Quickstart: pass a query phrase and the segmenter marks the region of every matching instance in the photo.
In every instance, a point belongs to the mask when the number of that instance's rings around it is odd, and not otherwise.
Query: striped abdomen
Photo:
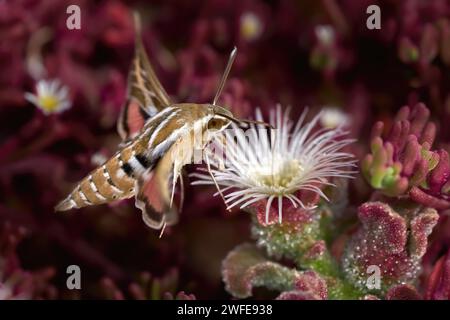
[[[178,137],[167,138],[180,125],[176,120],[176,115],[180,112],[180,108],[166,108],[147,122],[140,135],[135,138],[127,144],[104,164],[93,171],[81,181],[67,197],[56,206],[55,211],[63,211],[75,208],[79,208],[92,205],[96,205],[129,198],[135,195],[135,186],[136,180],[144,171],[151,170],[160,157]]]
[[[67,197],[56,208],[57,211],[63,211],[75,208],[80,208],[85,206],[102,204],[117,200],[131,198],[135,193],[135,177],[142,172],[151,166],[147,158],[140,153],[137,153],[137,142],[126,147],[112,157],[104,164],[93,171],[81,181]]]

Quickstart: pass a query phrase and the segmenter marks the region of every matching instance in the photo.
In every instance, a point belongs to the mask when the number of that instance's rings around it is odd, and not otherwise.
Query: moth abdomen
[[[65,211],[74,208],[79,208],[92,205],[97,205],[111,202],[117,200],[126,199],[134,196],[135,181],[135,175],[141,168],[136,167],[135,162],[139,160],[135,160],[134,152],[130,151],[130,147],[120,151],[113,156],[104,164],[93,171],[81,181],[78,184],[68,196],[56,206],[55,211]]]
[[[121,169],[126,173],[126,175],[132,178],[134,177],[133,174],[133,169],[129,163],[124,163],[121,165]]]
[[[151,167],[152,163],[151,163],[152,161],[144,154],[135,154],[135,157],[136,159],[143,168],[148,169]]]

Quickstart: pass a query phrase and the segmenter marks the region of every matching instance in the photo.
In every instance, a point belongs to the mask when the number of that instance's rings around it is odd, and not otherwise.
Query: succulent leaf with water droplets
[[[358,216],[361,224],[347,244],[342,260],[343,269],[347,280],[360,289],[369,293],[383,293],[394,285],[407,283],[412,284],[416,281],[421,269],[420,260],[424,253],[428,242],[428,237],[438,220],[438,213],[433,209],[419,210],[411,220],[401,215],[385,203],[377,202],[364,203],[359,209]],[[367,281],[371,274],[367,271],[372,266],[378,267],[380,271],[380,288],[368,288]]]

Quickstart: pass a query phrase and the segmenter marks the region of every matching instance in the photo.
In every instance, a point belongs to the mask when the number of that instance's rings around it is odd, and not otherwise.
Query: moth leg
[[[207,165],[207,168],[210,175],[217,189],[219,194],[224,202],[225,204],[226,202],[225,198],[217,182],[213,173],[212,174],[209,158],[207,154],[206,153],[205,157]],[[227,208],[227,209],[230,213],[231,210]]]
[[[183,176],[185,172],[184,173],[184,169],[180,175],[180,196],[179,211],[181,212],[183,208],[184,200],[184,195],[185,197],[184,190],[184,178]]]

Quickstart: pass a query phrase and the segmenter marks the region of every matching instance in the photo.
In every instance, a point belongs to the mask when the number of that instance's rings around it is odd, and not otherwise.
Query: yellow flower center
[[[273,168],[269,166],[260,168],[250,173],[259,183],[263,185],[271,188],[276,189],[281,192],[283,189],[288,188],[293,179],[300,174],[303,169],[301,165],[298,160],[294,159],[290,160],[282,161],[281,165],[274,166]]]
[[[47,96],[43,96],[39,97],[39,104],[42,108],[48,112],[53,112],[57,110],[59,105],[59,100],[56,96],[48,95]]]
[[[251,41],[259,37],[261,33],[262,29],[261,22],[259,18],[253,13],[245,13],[241,18],[241,20],[240,31],[243,38],[249,41]]]

